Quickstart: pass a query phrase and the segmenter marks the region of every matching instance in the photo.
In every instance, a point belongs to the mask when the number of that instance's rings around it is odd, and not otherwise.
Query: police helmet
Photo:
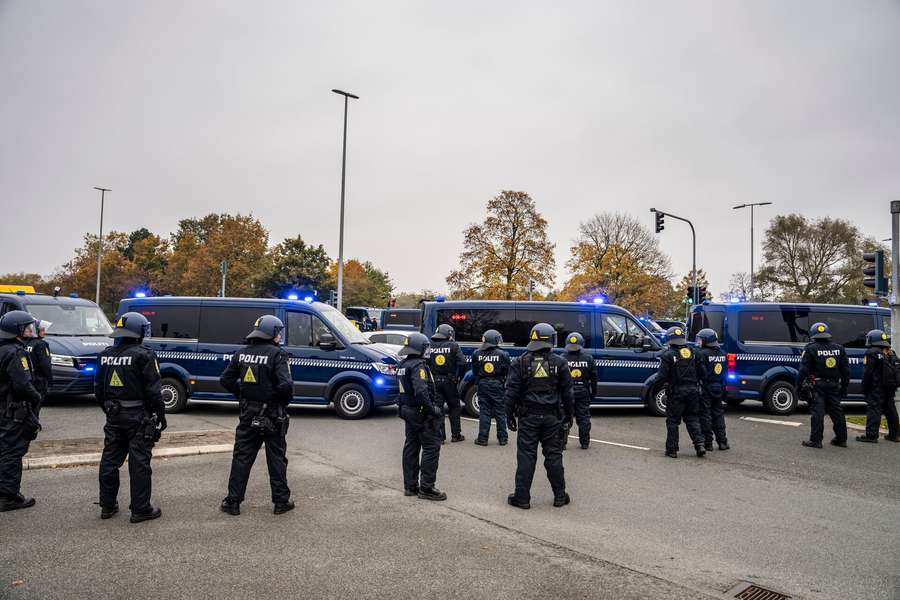
[[[485,331],[482,337],[482,342],[481,349],[485,350],[497,347],[502,344],[502,336],[499,331],[492,329]]]
[[[526,347],[526,351],[535,351],[545,349],[552,349],[556,344],[556,330],[550,324],[544,323],[539,323],[532,327],[529,337],[529,342]]]
[[[567,335],[565,349],[569,352],[578,352],[582,350],[584,346],[584,338],[579,332],[573,332]]]
[[[255,339],[272,340],[280,334],[284,328],[283,322],[278,318],[273,315],[263,315],[257,319],[254,325],[254,329],[247,335],[247,339]]]
[[[831,339],[832,335],[829,328],[827,324],[820,322],[815,324],[810,328],[809,335],[810,338],[816,340],[824,340]]]
[[[114,331],[109,336],[113,338],[125,338],[140,339],[150,335],[151,327],[150,323],[142,314],[135,312],[128,312],[120,316],[116,323]]]
[[[423,356],[430,345],[429,339],[423,334],[415,332],[407,336],[404,347],[397,353],[401,356],[405,356],[409,355],[414,356]]]
[[[696,336],[697,343],[702,347],[718,348],[720,346],[717,334],[713,329],[705,328],[699,331]]]
[[[890,337],[882,330],[876,329],[868,332],[866,339],[866,347],[890,347]]]
[[[455,333],[454,329],[451,325],[447,324],[442,324],[437,327],[435,333],[431,337],[432,340],[453,340]]]
[[[668,329],[666,332],[667,341],[670,346],[683,346],[687,345],[684,328],[680,326],[675,326]]]
[[[0,317],[0,339],[13,339],[19,337],[26,338],[35,337],[34,327],[35,319],[32,315],[25,311],[17,310],[13,310]]]

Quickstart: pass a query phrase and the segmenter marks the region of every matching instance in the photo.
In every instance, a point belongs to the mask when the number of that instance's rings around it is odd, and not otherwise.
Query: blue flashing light
[[[736,373],[730,372],[729,374],[728,372],[727,379],[730,381],[734,381],[738,379],[738,375]]]
[[[304,301],[308,303],[312,303],[314,300],[315,299],[311,296],[306,296],[305,298],[304,296]]]
[[[582,299],[578,301],[580,302],[578,303],[583,304],[587,304],[587,300],[583,299]]]
[[[878,307],[878,302],[873,301],[869,301],[868,304],[869,307]]]
[[[446,299],[444,295],[438,295],[435,297],[435,301],[438,302],[445,302]]]
[[[733,303],[740,303],[741,299],[739,297],[735,296],[734,296],[730,298],[730,302]]]
[[[295,293],[289,293],[287,297],[288,300],[298,300],[299,296]]]
[[[142,291],[138,291],[134,293],[134,297],[137,298],[146,298],[147,296],[146,292]]]
[[[84,372],[92,372],[96,369],[92,366],[87,366],[83,368]]]
[[[74,292],[73,292],[69,294],[70,299],[71,298],[76,299],[78,298],[78,294]]]
[[[384,385],[385,381],[383,377],[377,377],[375,380],[375,384],[379,386],[380,386]]]
[[[593,299],[593,303],[596,304],[602,304],[606,301],[605,300],[602,296],[598,296]]]
[[[25,296],[26,294],[27,293],[23,290],[18,290],[17,289],[16,294],[20,296]]]

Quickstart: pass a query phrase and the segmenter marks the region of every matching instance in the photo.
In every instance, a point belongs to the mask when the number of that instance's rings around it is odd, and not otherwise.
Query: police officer
[[[584,351],[584,340],[582,334],[573,331],[566,338],[566,352],[563,356],[568,364],[572,379],[573,385],[575,418],[578,426],[579,441],[582,449],[588,449],[590,444],[591,418],[590,408],[592,399],[596,396],[597,382],[597,373],[595,360],[592,355]],[[567,436],[562,439],[564,448],[567,440]]]
[[[475,444],[487,447],[492,418],[496,420],[498,444],[504,447],[508,442],[508,437],[504,399],[504,386],[509,369],[510,361],[509,353],[499,347],[502,342],[502,336],[497,330],[491,329],[483,333],[481,347],[472,354],[472,362],[479,407],[479,430]]]
[[[712,329],[706,328],[699,331],[696,337],[696,341],[699,348],[696,353],[702,369],[702,375],[700,381],[700,391],[699,414],[701,428],[705,441],[705,448],[708,452],[713,450],[713,437],[717,441],[719,450],[726,450],[730,449],[727,439],[724,415],[726,391],[725,380],[726,355],[721,351],[716,332]]]
[[[34,336],[34,319],[28,312],[16,310],[6,313],[0,320],[0,512],[33,507],[36,500],[21,495],[22,460],[40,428],[34,413],[42,400],[40,394],[33,384],[33,369],[26,350],[26,342]]]
[[[835,437],[831,441],[832,446],[847,447],[847,430],[845,417],[841,405],[841,398],[845,397],[850,378],[849,363],[844,346],[830,341],[832,337],[828,325],[824,323],[815,323],[810,330],[810,337],[813,341],[806,345],[801,355],[801,364],[798,375],[798,386],[811,379],[813,388],[810,400],[811,432],[809,440],[802,440],[802,446],[813,448],[822,448],[824,428],[824,418],[826,411],[832,420]]]
[[[274,315],[264,315],[256,320],[253,330],[247,336],[247,345],[235,352],[220,379],[220,384],[240,402],[239,422],[236,429],[232,463],[228,485],[228,495],[221,503],[221,511],[231,515],[239,515],[252,467],[260,448],[264,442],[274,512],[277,516],[295,508],[287,482],[286,436],[290,419],[285,409],[293,397],[293,381],[289,365],[289,355],[280,345],[284,324]]]
[[[669,347],[660,357],[660,366],[658,372],[658,377],[665,387],[666,397],[666,420],[667,434],[665,455],[676,459],[679,448],[679,426],[683,419],[698,457],[705,456],[704,438],[699,421],[699,392],[698,385],[702,377],[700,364],[695,353],[687,345],[684,329],[677,326],[666,331]]]
[[[517,469],[515,479],[515,492],[508,496],[508,504],[523,509],[530,509],[530,491],[536,464],[538,442],[541,446],[548,478],[554,494],[554,507],[560,507],[569,504],[570,498],[566,491],[560,428],[570,429],[574,414],[574,404],[572,380],[568,365],[564,359],[550,350],[556,346],[556,331],[548,323],[538,323],[532,329],[525,353],[512,362],[505,390],[505,404],[509,429],[518,432],[517,447]]]
[[[35,325],[37,336],[29,341],[27,345],[27,351],[29,352],[31,361],[34,367],[33,376],[35,386],[42,398],[42,402],[46,400],[53,378],[51,360],[49,346],[44,338],[46,334],[46,330],[52,324],[46,321],[36,321]],[[34,413],[39,414],[39,406]]]
[[[109,519],[118,512],[119,470],[127,456],[130,485],[130,523],[137,523],[161,517],[161,510],[151,505],[152,448],[167,425],[160,387],[160,373],[156,353],[142,345],[143,338],[150,334],[150,322],[141,314],[129,311],[120,317],[111,336],[115,340],[114,345],[100,353],[95,381],[95,397],[107,417],[104,429],[104,445],[99,468],[99,493],[102,519]]]
[[[441,425],[443,421],[443,412],[438,405],[434,379],[430,370],[428,362],[425,358],[430,342],[422,333],[412,333],[399,353],[404,358],[398,367],[398,380],[400,388],[400,417],[405,421],[405,439],[402,457],[405,496],[417,496],[422,499],[436,501],[446,500],[447,495],[435,487],[441,444]]]
[[[467,366],[466,357],[455,340],[455,332],[452,326],[442,323],[431,337],[432,342],[429,355],[429,366],[434,377],[437,394],[437,405],[442,408],[445,402],[449,409],[449,415],[452,438],[450,442],[462,442],[465,438],[461,432],[461,407],[458,389],[458,383],[465,373]],[[442,439],[446,439],[444,424],[442,419],[441,424]]]
[[[900,442],[900,422],[895,402],[895,397],[900,369],[900,363],[890,347],[889,337],[883,330],[871,330],[866,337],[867,349],[864,359],[864,372],[862,382],[862,390],[866,398],[867,408],[866,434],[855,438],[861,442],[877,443],[882,413],[886,417],[889,432],[884,436],[887,441]]]

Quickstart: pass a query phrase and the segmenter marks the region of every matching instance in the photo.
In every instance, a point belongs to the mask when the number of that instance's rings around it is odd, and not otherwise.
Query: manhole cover
[[[792,596],[779,592],[765,588],[755,584],[745,582],[731,590],[730,594],[734,594],[734,598],[741,600],[791,600]]]

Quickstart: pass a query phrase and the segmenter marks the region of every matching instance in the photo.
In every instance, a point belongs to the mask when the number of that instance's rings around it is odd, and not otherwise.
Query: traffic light
[[[659,212],[655,212],[655,233],[659,233],[664,230],[664,220],[665,216],[664,213]]]
[[[391,298],[389,303],[389,307],[391,308],[395,308],[396,306],[396,298]]]
[[[686,286],[685,298],[683,303],[688,304],[693,304],[695,295],[695,286]]]
[[[329,303],[330,304],[335,307],[337,306],[337,291],[335,290],[330,290],[330,294]]]
[[[873,264],[864,266],[863,272],[865,276],[864,283],[865,286],[873,289],[876,296],[887,296],[888,292],[888,286],[887,279],[885,275],[885,264],[884,251],[880,250],[872,252],[863,253],[863,260],[867,263]]]
[[[698,301],[701,302],[708,299],[708,294],[707,287],[705,286],[700,286],[698,289]]]

